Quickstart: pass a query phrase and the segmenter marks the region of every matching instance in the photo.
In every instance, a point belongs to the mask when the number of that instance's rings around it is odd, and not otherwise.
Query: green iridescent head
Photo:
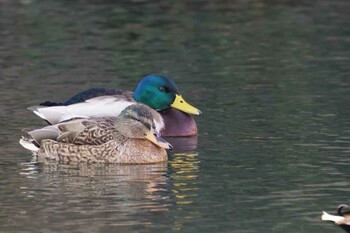
[[[187,113],[197,115],[201,113],[198,109],[190,105],[182,98],[174,81],[167,77],[162,75],[156,74],[151,74],[144,77],[139,83],[134,92],[133,96],[136,101],[144,104],[154,109],[159,111],[167,109],[172,107]]]

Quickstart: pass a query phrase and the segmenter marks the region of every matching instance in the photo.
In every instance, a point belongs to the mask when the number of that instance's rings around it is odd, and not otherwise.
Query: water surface
[[[150,1],[77,1],[1,0],[0,5],[0,125],[2,129],[0,133],[0,232],[237,232],[241,233],[262,232],[319,232],[343,232],[340,228],[320,221],[321,210],[333,211],[341,203],[349,203],[350,185],[348,168],[350,149],[350,88],[349,84],[350,34],[349,2],[345,0],[291,1],[182,1],[155,3]],[[116,87],[133,90],[142,75],[154,72],[166,74],[173,77],[187,100],[205,113],[196,118],[199,129],[196,148],[184,147],[169,153],[169,163],[136,166],[96,165],[39,164],[31,163],[31,155],[18,144],[22,128],[40,127],[46,124],[25,109],[46,100],[61,101],[89,87]]]

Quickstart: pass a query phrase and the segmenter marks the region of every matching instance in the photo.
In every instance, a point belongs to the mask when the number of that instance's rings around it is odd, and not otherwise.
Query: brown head
[[[156,133],[155,128],[153,112],[154,110],[147,106],[142,104],[134,104],[124,109],[118,117],[116,121],[115,128],[116,126],[117,131],[125,137],[133,139],[145,139],[150,141],[156,145],[163,148],[168,149],[172,149],[172,146],[162,138]]]

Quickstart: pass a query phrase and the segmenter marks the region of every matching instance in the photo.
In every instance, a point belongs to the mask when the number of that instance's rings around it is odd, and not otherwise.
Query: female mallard
[[[161,162],[167,160],[167,154],[165,149],[172,149],[171,145],[163,139],[159,137],[155,131],[154,119],[160,116],[156,111],[143,104],[134,104],[124,109],[118,117],[112,117],[81,119],[75,119],[28,132],[27,135],[22,137],[20,144],[27,149],[37,153],[38,161],[53,160],[65,162],[92,162],[130,164],[137,164]]]
[[[95,88],[87,90],[76,95],[63,103],[45,102],[37,106],[29,108],[37,115],[52,124],[56,124],[66,120],[79,117],[83,118],[94,117],[107,117],[116,116],[126,107],[137,102],[142,103],[160,112],[162,116],[161,120],[157,122],[156,127],[157,131],[161,132],[162,136],[191,136],[197,134],[197,128],[194,119],[188,114],[197,115],[201,114],[200,110],[192,106],[185,101],[179,93],[175,83],[168,77],[156,74],[152,74],[144,77],[139,83],[134,92],[113,89]]]
[[[342,204],[338,207],[337,212],[338,215],[333,215],[326,213],[328,212],[323,211],[323,213],[321,217],[322,220],[327,221],[331,221],[338,225],[342,228],[347,232],[350,232],[350,207],[344,204]]]

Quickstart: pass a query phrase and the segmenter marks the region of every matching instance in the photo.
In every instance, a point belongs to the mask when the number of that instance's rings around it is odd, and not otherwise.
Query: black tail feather
[[[43,106],[48,106],[46,107],[53,106],[62,106],[65,104],[57,102],[46,101],[41,103],[38,105]]]

